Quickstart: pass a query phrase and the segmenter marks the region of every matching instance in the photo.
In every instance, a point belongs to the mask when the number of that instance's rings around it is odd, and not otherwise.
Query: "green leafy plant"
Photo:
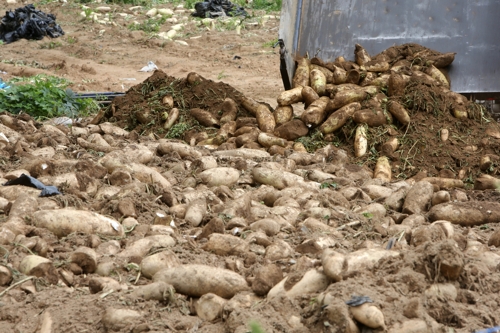
[[[266,12],[275,11],[280,11],[282,6],[282,0],[253,0],[251,4],[247,5],[245,0],[234,0],[236,1],[232,1],[232,2],[241,6],[247,7],[248,5],[251,9],[258,10],[265,10]]]
[[[265,333],[264,329],[261,326],[258,322],[254,321],[250,322],[249,324],[251,331],[251,333]]]
[[[272,47],[278,42],[278,38],[276,38],[272,40],[263,44],[263,47],[266,48]]]
[[[186,0],[184,6],[186,7],[184,8],[190,9],[194,8],[194,6],[197,2],[201,2],[198,0]]]
[[[224,222],[226,222],[232,219],[234,217],[228,214],[226,214],[222,213],[218,215],[220,219],[221,218]]]
[[[318,130],[316,130],[308,136],[304,136],[297,139],[294,141],[302,143],[308,152],[311,153],[315,152],[316,150],[325,146],[329,143],[324,140],[323,134]]]
[[[86,18],[87,19],[92,19],[92,17],[91,17],[93,12],[92,8],[85,8],[84,11]]]
[[[334,182],[323,182],[322,184],[321,182],[320,189],[331,188],[336,189],[338,188],[338,184]]]
[[[180,122],[175,124],[174,124],[169,130],[166,135],[166,138],[174,139],[175,138],[182,138],[183,134],[188,130],[191,129],[191,126],[185,122]]]
[[[46,43],[41,44],[40,48],[43,49],[54,49],[62,46],[62,43],[57,41],[58,42],[51,41]]]
[[[78,41],[77,40],[75,37],[69,36],[68,36],[66,40],[68,44],[74,44]]]
[[[268,11],[280,11],[282,6],[282,0],[254,0],[252,3],[252,8],[255,9],[262,9]]]
[[[129,30],[141,30],[147,33],[154,33],[159,32],[161,25],[165,23],[166,22],[166,18],[164,17],[160,17],[162,18],[150,18],[143,22],[144,23],[136,24],[130,24],[128,27]]]
[[[46,5],[53,2],[57,2],[59,0],[42,0],[38,2],[37,5]]]
[[[373,214],[368,212],[366,212],[362,214],[363,216],[369,219],[372,219],[373,218]]]
[[[166,1],[146,0],[106,0],[105,3],[125,4],[134,5],[138,5],[150,7],[154,5],[155,4],[161,3],[165,3]],[[92,2],[92,0],[78,0],[82,3],[87,3]]]
[[[97,111],[99,107],[96,102],[91,99],[79,99],[73,91],[65,88],[72,82],[67,80],[51,76],[43,75],[38,75],[30,78],[14,79],[9,81],[10,88],[5,90],[0,90],[0,110],[7,111],[11,113],[18,114],[24,112],[35,118],[49,118],[61,116],[75,117],[78,116],[86,116]]]
[[[224,71],[222,71],[218,74],[217,79],[220,80],[227,77],[229,76],[225,74]]]

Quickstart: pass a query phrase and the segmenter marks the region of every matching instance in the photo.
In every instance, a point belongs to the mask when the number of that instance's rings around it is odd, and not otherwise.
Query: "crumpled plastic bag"
[[[146,67],[145,65],[139,72],[151,72],[158,69],[158,68],[154,62],[153,61],[149,61]]]
[[[0,89],[7,89],[10,87],[6,84],[8,83],[5,83],[0,77]]]
[[[27,175],[23,173],[20,177],[10,180],[3,184],[4,186],[17,185],[22,185],[31,187],[36,188],[42,190],[39,196],[42,197],[46,197],[61,194],[56,186],[49,186],[45,185],[41,182],[35,178]]]
[[[365,303],[372,303],[373,301],[367,296],[357,296],[353,295],[351,299],[345,302],[348,306],[350,306],[354,307],[359,306]]]
[[[190,15],[203,18],[213,18],[227,16],[247,16],[248,14],[243,7],[236,5],[232,3],[228,0],[206,0],[203,2],[199,2],[195,4],[195,12]]]
[[[5,16],[0,20],[0,40],[7,44],[14,42],[22,38],[40,40],[47,36],[54,38],[64,35],[64,32],[60,26],[55,22],[56,18],[54,14],[47,14],[39,10],[36,10],[33,4],[30,4],[24,7],[18,8],[13,11],[7,11]]]

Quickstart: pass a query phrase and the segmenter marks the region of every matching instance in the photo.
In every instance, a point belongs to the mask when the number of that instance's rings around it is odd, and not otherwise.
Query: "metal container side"
[[[417,0],[411,1],[393,0],[283,0],[279,35],[284,41],[287,50],[286,59],[288,75],[292,78],[295,70],[294,56],[303,56],[307,53],[312,57],[316,55],[325,60],[332,60],[340,55],[353,60],[355,43],[360,43],[372,56],[391,46],[409,43],[417,43],[440,52],[456,52],[455,61],[447,69],[451,82],[451,90],[462,93],[500,93],[500,21],[498,17],[500,10],[500,0]]]

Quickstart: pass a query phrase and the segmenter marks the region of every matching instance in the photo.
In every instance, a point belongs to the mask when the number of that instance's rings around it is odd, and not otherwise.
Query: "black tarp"
[[[36,10],[33,4],[30,4],[24,7],[18,8],[13,11],[7,11],[5,16],[0,20],[0,39],[5,43],[9,43],[14,42],[22,38],[39,40],[44,38],[46,36],[54,38],[64,35],[64,32],[60,26],[55,22],[56,18],[54,14],[47,14],[39,10]]]
[[[20,177],[10,180],[3,184],[4,186],[21,185],[36,188],[41,190],[40,197],[46,197],[61,194],[56,186],[49,186],[45,185],[41,182],[35,178],[27,175],[23,173]]]
[[[199,2],[195,4],[195,11],[192,16],[204,18],[214,18],[224,16],[247,16],[248,14],[243,7],[234,4],[227,0],[206,0],[203,2]]]

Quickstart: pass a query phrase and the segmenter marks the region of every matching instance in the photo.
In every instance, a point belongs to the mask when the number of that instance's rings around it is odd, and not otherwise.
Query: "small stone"
[[[13,277],[11,269],[9,267],[2,265],[0,265],[0,286],[6,286],[12,281]]]
[[[108,178],[111,185],[118,186],[120,186],[128,184],[132,182],[132,178],[129,172],[120,170],[115,170]]]
[[[403,315],[409,319],[418,318],[422,317],[423,309],[419,298],[415,297],[407,301],[403,308]]]
[[[490,237],[488,241],[488,246],[496,246],[494,247],[500,248],[500,229],[497,229]]]
[[[217,217],[209,221],[203,228],[202,233],[196,238],[201,239],[206,238],[210,235],[214,233],[216,233],[223,234],[225,229],[224,222],[221,218]]]
[[[308,131],[309,131],[306,125],[299,119],[295,119],[287,122],[275,129],[274,134],[279,137],[287,140],[292,141],[300,137],[307,135]]]
[[[312,254],[316,254],[322,251],[321,247],[316,241],[312,240],[306,240],[306,241],[299,245],[295,248],[295,251],[304,254],[308,253]]]
[[[256,295],[262,296],[267,294],[271,288],[275,286],[279,282],[283,279],[283,274],[280,268],[277,265],[271,264],[258,268],[255,274],[255,278],[252,283],[252,289]]]
[[[122,199],[118,204],[118,205],[117,209],[120,214],[125,217],[133,217],[137,216],[136,214],[135,205],[132,199]]]
[[[212,321],[216,319],[222,315],[223,309],[226,302],[228,301],[221,297],[211,293],[207,293],[200,298],[195,304],[196,314],[202,319],[208,321]]]

